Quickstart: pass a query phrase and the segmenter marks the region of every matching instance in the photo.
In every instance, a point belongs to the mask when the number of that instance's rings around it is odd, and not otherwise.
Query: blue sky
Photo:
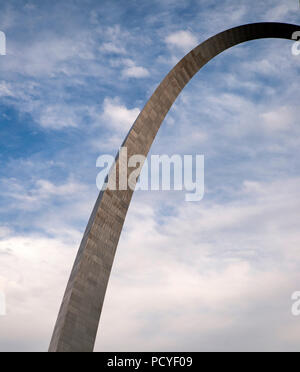
[[[137,192],[134,197],[120,242],[103,312],[96,350],[116,351],[297,350],[299,345],[300,319],[291,316],[291,294],[300,289],[299,168],[299,58],[291,54],[291,43],[285,40],[259,40],[228,50],[203,68],[186,88],[168,115],[151,150],[152,154],[204,154],[206,159],[205,198],[201,203],[186,203],[182,192]],[[243,0],[205,1],[142,0],[136,1],[29,1],[3,0],[0,6],[0,28],[7,36],[7,55],[0,57],[0,287],[7,299],[7,317],[0,317],[0,350],[19,351],[46,350],[69,274],[85,227],[98,193],[95,182],[97,174],[96,159],[101,153],[115,155],[131,125],[158,84],[180,58],[199,43],[218,32],[245,23],[265,21],[300,23],[300,8],[297,0],[247,1]]]

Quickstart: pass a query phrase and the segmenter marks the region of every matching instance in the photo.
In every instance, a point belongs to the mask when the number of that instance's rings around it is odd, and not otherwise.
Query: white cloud
[[[286,15],[290,12],[294,13],[298,11],[299,9],[295,2],[286,2],[284,3],[276,4],[269,9],[266,15],[266,18],[270,21],[282,21]]]
[[[6,296],[7,315],[0,318],[0,345],[1,351],[9,350],[14,343],[14,350],[25,351],[31,349],[31,345],[35,343],[34,350],[46,351],[49,344],[55,320],[74,258],[75,252],[77,248],[75,244],[65,244],[58,240],[37,236],[15,236],[0,240],[0,252],[1,262],[0,285]]]
[[[124,48],[117,45],[111,42],[106,42],[108,43],[104,43],[100,48],[101,51],[105,53],[120,54],[126,54],[126,52]]]
[[[51,106],[47,106],[41,109],[39,120],[39,124],[43,127],[51,129],[58,130],[63,129],[69,127],[78,127],[78,117],[73,107],[69,107],[66,105],[53,105]]]
[[[122,143],[124,139],[124,132],[120,133],[116,132],[109,135],[98,137],[93,138],[90,142],[91,147],[96,151],[101,153],[105,152],[110,153],[116,153]]]
[[[3,64],[3,70],[33,77],[53,77],[62,74],[69,75],[73,75],[77,65],[82,63],[87,65],[91,63],[94,57],[93,41],[83,33],[75,33],[72,38],[67,36],[58,37],[49,33],[42,40],[32,40],[30,44],[25,48],[16,42],[11,42],[9,49],[9,63]]]
[[[119,247],[103,311],[96,350],[140,351],[171,350],[192,351],[236,350],[240,351],[293,349],[293,344],[285,344],[290,337],[294,342],[300,339],[291,330],[295,320],[290,314],[291,307],[290,296],[297,288],[300,279],[298,271],[300,256],[298,248],[300,242],[299,225],[296,221],[300,206],[299,197],[300,178],[272,183],[259,184],[250,190],[248,186],[238,200],[225,204],[216,204],[178,205],[178,216],[161,217],[158,223],[155,207],[141,200],[144,196],[135,200],[131,207]],[[157,200],[156,208],[165,199]],[[256,343],[261,336],[264,342]]]
[[[299,336],[293,329],[294,319],[290,315],[290,296],[297,288],[300,279],[298,269],[300,260],[299,249],[300,237],[297,216],[299,211],[298,192],[300,185],[299,178],[273,183],[245,183],[240,200],[224,204],[177,204],[179,214],[163,218],[163,223],[157,221],[157,210],[162,201],[157,200],[156,204],[148,203],[138,197],[132,205],[118,251],[103,311],[96,350],[144,351],[165,350],[179,351],[220,350],[287,350],[298,344]],[[12,342],[15,350],[46,350],[49,342],[62,297],[76,252],[81,234],[75,233],[71,242],[66,243],[57,236],[53,239],[37,236],[6,235],[0,242],[1,269],[0,284],[7,297],[7,316],[0,320],[1,329],[0,338],[1,351],[10,350]],[[52,186],[45,185],[44,189],[62,194],[64,190],[53,190]]]
[[[41,197],[59,196],[74,196],[74,194],[77,194],[82,192],[87,189],[86,188],[83,184],[80,184],[73,181],[68,182],[65,184],[60,185],[56,185],[46,180],[39,180],[36,182],[37,190],[37,194]]]
[[[2,226],[0,226],[0,239],[7,237],[10,233],[11,232],[9,228]]]
[[[125,134],[126,135],[138,116],[140,112],[140,108],[134,108],[130,109],[125,106],[118,97],[112,98],[108,97],[104,99],[103,106],[103,111],[97,120],[97,124],[100,122],[102,127],[109,130],[103,135],[99,136],[95,136],[89,141],[90,145],[95,151],[103,153],[104,152],[115,153],[120,146],[124,139]]]
[[[53,198],[62,197],[65,199],[75,199],[84,193],[87,189],[86,185],[70,180],[63,184],[57,185],[47,180],[42,179],[35,181],[34,185],[30,185],[20,183],[15,179],[2,179],[1,182],[3,190],[3,194],[16,201],[11,207],[23,210],[32,210],[41,209],[45,203],[47,203]],[[30,190],[26,188],[30,186]]]
[[[198,44],[198,40],[190,31],[183,30],[179,31],[178,31],[171,34],[165,38],[165,41],[169,47],[173,48],[174,47],[186,53],[197,46]]]
[[[122,73],[123,77],[136,78],[142,78],[147,77],[149,76],[149,72],[146,68],[138,66],[132,66],[134,67],[129,67],[125,69],[124,69]]]
[[[8,83],[4,81],[1,81],[0,84],[0,97],[14,97],[14,94],[12,90],[11,84]]]
[[[107,128],[111,130],[117,131],[121,131],[121,133],[125,133],[129,130],[136,119],[140,112],[139,108],[128,109],[125,105],[121,103],[119,98],[115,98],[113,99],[109,98],[105,98],[103,106],[103,110],[102,119]]]
[[[266,129],[270,131],[274,131],[289,130],[296,120],[296,116],[292,109],[289,107],[284,106],[272,111],[266,112],[262,114],[261,115],[262,118]]]
[[[126,66],[123,70],[122,72],[122,76],[126,78],[144,78],[149,76],[150,75],[149,71],[145,68],[140,66],[137,66],[133,60],[129,59],[124,59],[121,61],[120,62]]]

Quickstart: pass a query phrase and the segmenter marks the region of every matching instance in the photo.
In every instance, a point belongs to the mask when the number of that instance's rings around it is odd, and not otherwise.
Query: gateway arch
[[[108,189],[101,191],[91,216],[78,252],[64,296],[49,348],[49,352],[92,352],[93,350],[106,291],[116,251],[120,236],[133,193],[130,187],[125,191],[112,191]],[[214,36],[198,46],[189,53],[171,70],[158,87],[134,123],[123,144],[128,149],[128,157],[136,154],[147,155],[158,131],[165,117],[176,99],[186,85],[199,70],[212,59],[222,52],[238,44],[252,40],[267,38],[276,38],[292,40],[295,32],[300,30],[300,26],[280,23],[256,23],[241,26],[227,30]],[[118,155],[114,164],[118,167],[119,163]],[[108,177],[108,181],[114,176],[110,173]]]

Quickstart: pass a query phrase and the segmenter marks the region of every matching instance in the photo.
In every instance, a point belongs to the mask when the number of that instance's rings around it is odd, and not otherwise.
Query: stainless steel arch
[[[93,351],[101,312],[108,282],[116,250],[124,222],[133,193],[130,189],[126,191],[101,191],[91,216],[76,258],[60,310],[49,349],[50,352],[89,352]],[[229,48],[241,43],[252,40],[266,38],[279,38],[292,40],[293,32],[300,30],[300,26],[280,23],[257,23],[237,27],[220,33],[201,44],[184,57],[171,71],[162,82],[149,100],[133,125],[123,144],[128,150],[128,156],[138,154],[147,155],[155,137],[167,113],[182,90],[190,80],[203,66],[220,53]],[[116,157],[116,165],[118,166],[120,158]]]

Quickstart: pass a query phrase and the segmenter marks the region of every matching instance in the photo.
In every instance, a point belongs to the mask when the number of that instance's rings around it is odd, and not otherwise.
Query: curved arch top
[[[125,191],[116,191],[106,190],[101,192],[99,196],[91,216],[77,255],[60,310],[50,345],[49,352],[89,352],[93,350],[108,282],[116,250],[133,192],[130,188]],[[147,155],[159,129],[166,115],[182,90],[197,72],[212,59],[223,51],[241,43],[253,40],[267,38],[278,38],[291,40],[294,32],[300,30],[300,26],[281,23],[256,23],[241,26],[227,30],[212,37],[198,46],[185,56],[170,72],[160,84],[139,115],[128,134],[123,144],[127,148],[129,157],[135,154]],[[120,157],[116,157],[116,166],[118,167]]]

